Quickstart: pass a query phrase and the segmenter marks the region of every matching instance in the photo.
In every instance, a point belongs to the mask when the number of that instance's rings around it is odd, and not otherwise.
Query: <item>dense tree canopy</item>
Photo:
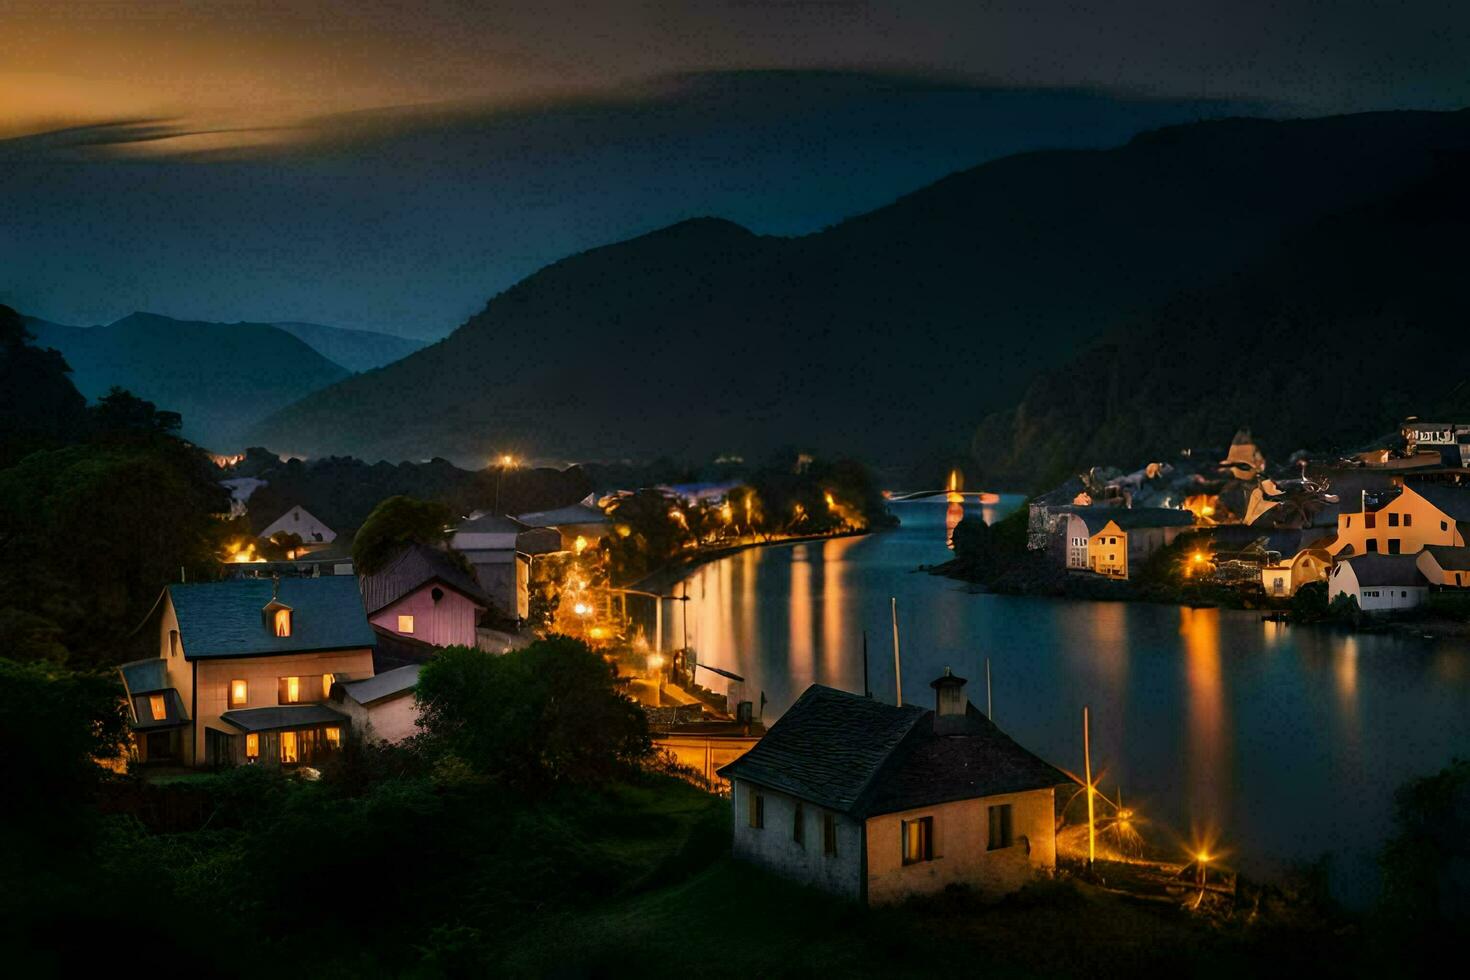
[[[7,466],[32,451],[64,442],[75,436],[84,424],[85,400],[69,378],[70,369],[58,351],[36,347],[19,314],[8,306],[0,305],[0,467]]]
[[[387,565],[407,544],[439,545],[447,540],[454,515],[444,504],[433,501],[425,501],[403,496],[394,496],[383,501],[373,510],[356,535],[353,545],[354,565],[360,574],[374,574]]]

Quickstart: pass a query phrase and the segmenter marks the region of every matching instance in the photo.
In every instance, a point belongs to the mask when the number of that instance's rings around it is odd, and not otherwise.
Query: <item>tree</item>
[[[356,535],[353,545],[353,562],[359,574],[373,574],[381,570],[406,546],[414,543],[437,546],[447,541],[453,514],[447,506],[437,502],[420,500],[400,495],[383,500],[369,515]]]
[[[58,445],[74,437],[84,423],[86,402],[68,376],[71,370],[59,352],[32,346],[32,337],[19,313],[8,306],[0,305],[0,468],[7,466],[33,451]]]
[[[1440,773],[1411,781],[1400,788],[1395,795],[1395,835],[1386,844],[1380,860],[1383,871],[1382,900],[1384,911],[1392,921],[1442,935],[1451,935],[1470,924],[1470,760],[1456,759]]]
[[[651,745],[644,712],[618,689],[615,668],[578,639],[554,636],[497,657],[468,647],[448,647],[422,668],[416,691],[426,742],[437,755],[462,759],[479,772],[523,785],[542,785],[555,782],[604,783],[650,755]]]

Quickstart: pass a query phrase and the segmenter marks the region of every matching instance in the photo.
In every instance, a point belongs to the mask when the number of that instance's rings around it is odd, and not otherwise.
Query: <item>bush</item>
[[[1300,587],[1292,599],[1292,612],[1299,619],[1306,621],[1320,620],[1329,616],[1329,606],[1326,582],[1311,582]]]

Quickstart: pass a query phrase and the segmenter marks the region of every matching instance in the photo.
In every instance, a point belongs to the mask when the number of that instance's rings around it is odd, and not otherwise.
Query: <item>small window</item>
[[[170,657],[176,657],[179,651],[180,643],[178,630],[170,630],[168,635],[169,637],[169,649]]]
[[[1402,524],[1406,527],[1412,526],[1412,513],[1405,513],[1403,516]]]
[[[908,865],[933,860],[932,839],[933,817],[924,817],[913,820],[901,821],[902,863]]]
[[[332,686],[335,682],[335,675],[329,672],[322,675],[322,696],[323,700],[329,699]]]
[[[1347,529],[1351,527],[1351,516],[1348,516],[1344,525]]]
[[[300,702],[300,678],[295,676],[281,678],[280,686],[280,703],[294,704]]]
[[[799,845],[804,846],[804,827],[805,823],[803,805],[801,801],[797,801],[795,805],[793,823],[792,839]]]
[[[1378,540],[1369,537],[1366,542],[1366,549],[1368,553],[1378,553]]]
[[[244,679],[234,679],[230,681],[229,702],[230,707],[242,707],[248,703],[248,682]]]
[[[275,611],[273,616],[274,634],[278,637],[289,637],[291,634],[291,610],[282,608]]]
[[[329,746],[333,749],[341,748],[342,734],[340,727],[332,726],[324,729],[326,740]]]
[[[1392,512],[1388,514],[1388,526],[1393,527],[1399,526],[1399,515]]]
[[[764,825],[764,801],[763,794],[755,790],[751,790],[749,795],[748,814],[749,827],[756,829],[762,829]]]
[[[252,733],[245,736],[245,755],[248,760],[254,760],[259,758],[259,735]]]
[[[830,857],[837,855],[837,828],[835,815],[829,812],[823,814],[823,854]]]
[[[1448,530],[1448,524],[1445,520],[1440,522],[1442,532]]]
[[[1372,529],[1376,527],[1376,513],[1370,512],[1365,513],[1365,527],[1368,529]]]
[[[988,849],[993,850],[1007,848],[1013,845],[1013,809],[1011,804],[988,806]]]
[[[414,633],[414,615],[399,615],[397,618],[398,625],[397,630],[400,634],[408,634],[410,635]]]
[[[1401,541],[1397,538],[1388,538],[1388,553],[1393,554],[1399,554],[1401,549]]]
[[[1407,598],[1407,592],[1406,590],[1401,592],[1401,597],[1403,598]]]
[[[293,731],[282,731],[280,735],[280,761],[284,764],[297,763],[299,759],[297,744],[297,733]]]
[[[164,695],[152,695],[149,700],[152,719],[155,721],[163,721],[167,719],[167,707]]]

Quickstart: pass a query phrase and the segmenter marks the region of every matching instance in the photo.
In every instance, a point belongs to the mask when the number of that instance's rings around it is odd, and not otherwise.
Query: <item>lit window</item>
[[[907,865],[928,861],[933,859],[932,838],[933,817],[925,817],[914,820],[901,822],[902,864]]]
[[[252,760],[259,758],[259,735],[252,733],[246,735],[245,742],[245,757]]]
[[[330,747],[335,749],[341,746],[341,728],[333,726],[325,729],[325,734],[326,740]]]
[[[297,746],[297,733],[293,731],[283,731],[280,735],[280,762],[285,763],[295,763],[299,761]]]
[[[398,627],[397,631],[402,634],[414,634],[414,617],[411,615],[400,615],[397,617]]]
[[[330,697],[331,688],[335,681],[335,675],[331,672],[322,674],[322,696],[324,700]]]
[[[242,679],[234,679],[230,683],[229,703],[231,707],[239,707],[247,704],[248,698],[248,685],[246,680]]]
[[[764,797],[760,792],[752,790],[749,797],[748,818],[750,828],[762,829],[764,825]]]
[[[831,813],[823,813],[823,850],[825,856],[836,856],[837,850],[836,816]]]
[[[289,637],[291,634],[291,611],[288,609],[277,609],[274,614],[273,620],[274,624],[274,632],[277,637]]]
[[[1010,847],[1013,843],[1013,813],[1011,804],[988,806],[989,829],[988,834],[988,849],[992,850]]]
[[[150,698],[150,708],[153,721],[164,721],[167,717],[167,707],[164,695],[152,695]]]
[[[281,697],[284,703],[298,703],[300,699],[300,678],[294,676],[283,678]]]
[[[793,825],[793,840],[799,845],[804,845],[804,817],[803,806],[801,802],[797,801],[795,805]]]

